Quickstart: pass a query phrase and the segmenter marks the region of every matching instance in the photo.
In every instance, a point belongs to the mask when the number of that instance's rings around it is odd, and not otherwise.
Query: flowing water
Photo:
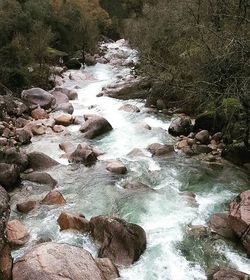
[[[33,143],[26,148],[29,151],[42,151],[63,164],[48,171],[59,183],[59,189],[67,200],[67,204],[63,206],[40,206],[27,215],[22,215],[16,212],[14,208],[15,203],[21,199],[42,198],[49,191],[45,187],[28,182],[24,182],[22,189],[12,195],[13,208],[12,217],[20,219],[26,224],[30,231],[31,238],[25,246],[13,252],[14,258],[18,257],[39,240],[52,240],[58,242],[73,244],[89,250],[94,256],[98,253],[90,237],[78,233],[66,232],[60,232],[56,221],[61,211],[71,211],[83,213],[87,218],[103,214],[115,215],[128,221],[139,224],[145,229],[147,236],[147,249],[138,262],[131,266],[120,270],[122,280],[180,280],[207,279],[206,273],[217,265],[226,265],[236,268],[250,274],[250,263],[243,251],[232,244],[209,237],[197,235],[192,229],[194,225],[206,225],[210,215],[215,212],[225,210],[228,202],[239,192],[248,188],[246,175],[236,168],[230,165],[220,166],[211,166],[187,157],[177,152],[162,158],[152,157],[145,149],[148,145],[155,142],[164,143],[174,143],[174,139],[166,132],[171,120],[160,114],[150,114],[144,111],[144,103],[140,100],[121,101],[107,97],[96,97],[103,87],[131,77],[131,69],[126,66],[132,60],[137,60],[137,53],[129,48],[123,40],[118,42],[105,45],[108,50],[106,56],[112,60],[107,64],[99,64],[77,71],[65,72],[64,87],[71,88],[78,86],[78,100],[72,102],[75,109],[74,115],[81,116],[86,113],[98,114],[106,118],[112,125],[114,129],[109,133],[90,142],[105,152],[96,165],[88,168],[81,165],[68,165],[67,160],[63,158],[58,146],[61,142],[70,141],[76,145],[85,141],[77,125],[72,125],[64,132],[60,134],[50,133],[33,139]],[[121,176],[113,175],[104,169],[106,159],[120,159],[127,167],[129,171],[127,175]],[[150,186],[154,191],[129,191],[122,188],[123,184],[131,180],[137,180]],[[184,197],[180,195],[182,191],[193,191],[197,196],[198,207],[189,203]],[[128,113],[118,109],[125,103],[135,104],[141,109],[141,113]],[[144,149],[145,155],[132,158],[126,155],[134,148]],[[145,129],[145,124],[151,125],[151,130]],[[70,72],[74,80],[69,79]]]

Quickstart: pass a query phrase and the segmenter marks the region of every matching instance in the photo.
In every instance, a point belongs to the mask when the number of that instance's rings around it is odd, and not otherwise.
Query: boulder
[[[19,212],[27,214],[28,213],[34,209],[36,207],[37,203],[37,202],[33,200],[28,200],[30,201],[27,201],[20,203],[17,204],[16,207]]]
[[[187,136],[192,130],[192,123],[190,117],[185,116],[181,116],[181,117],[174,118],[171,122],[170,125],[168,129],[169,134],[173,135],[174,136],[178,136],[183,135]]]
[[[48,92],[40,88],[31,88],[33,89],[25,90],[22,92],[21,96],[23,100],[27,105],[31,107],[35,105],[42,107],[40,108],[48,109],[55,105],[56,99],[55,101],[55,97]]]
[[[102,272],[105,278],[105,279],[110,280],[114,280],[120,277],[119,272],[117,268],[112,262],[110,259],[106,258],[98,258],[95,260],[97,265]]]
[[[68,114],[61,114],[59,115],[54,118],[57,125],[69,126],[70,125],[74,123],[74,119],[72,115]]]
[[[195,139],[201,143],[202,144],[208,144],[210,140],[209,138],[210,136],[208,131],[207,130],[203,130],[199,132],[195,135]]]
[[[112,160],[114,161],[110,161],[107,166],[106,169],[111,172],[117,174],[125,174],[127,173],[127,169],[125,165],[120,161],[116,160]]]
[[[77,230],[83,233],[86,233],[90,231],[90,224],[88,220],[82,215],[81,214],[77,214],[77,215],[64,212],[62,213],[61,213],[57,221],[60,227],[60,230]]]
[[[53,126],[53,131],[56,133],[60,133],[64,131],[64,126],[60,125],[57,125]]]
[[[83,134],[84,132],[84,137],[88,139],[92,139],[103,134],[108,132],[112,130],[112,126],[110,124],[105,118],[95,115],[86,115],[84,116],[85,120],[85,123],[81,126],[80,130]]]
[[[20,128],[16,129],[16,140],[22,144],[29,144],[31,141],[33,135],[32,135],[31,131],[25,128]]]
[[[140,110],[137,106],[130,104],[125,104],[118,109],[124,111],[128,112],[135,113],[141,112],[140,111]]]
[[[165,144],[165,145],[158,143],[152,143],[154,144],[150,144],[147,148],[148,151],[154,156],[160,156],[168,154],[174,151],[174,147],[173,145],[169,145]]]
[[[93,150],[92,146],[89,145],[85,143],[83,144],[79,144],[74,152],[69,155],[69,162],[76,163],[82,163],[87,166],[94,164],[97,160],[97,157],[94,151]]]
[[[31,168],[35,171],[41,170],[48,169],[55,166],[59,164],[59,163],[51,158],[45,154],[40,152],[32,152],[28,154],[29,168]]]
[[[59,104],[57,105],[67,103],[69,102],[69,100],[68,96],[60,91],[55,90],[55,92],[54,90],[51,94],[55,97],[56,100],[56,104]]]
[[[139,259],[142,254],[146,248],[146,235],[144,230],[139,226],[135,224],[128,223],[124,220],[117,218],[113,218],[105,216],[98,216],[90,219],[91,228],[91,233],[94,240],[100,247],[99,253],[99,257],[104,258],[109,258],[114,264],[119,265],[127,266],[132,264]]]
[[[77,93],[75,90],[71,90],[66,88],[57,87],[57,89],[56,87],[52,94],[56,91],[59,92],[63,93],[64,94],[68,97],[69,100],[74,100],[78,98],[78,94]]]
[[[42,109],[39,105],[38,108],[34,109],[31,113],[32,118],[36,119],[34,120],[46,119],[50,116],[48,114],[43,108]]]
[[[4,187],[7,190],[11,190],[15,187],[19,185],[20,181],[20,170],[17,165],[13,164],[0,163],[0,185]]]
[[[64,280],[68,279],[77,280],[111,280],[108,275],[104,276],[104,274],[88,251],[71,245],[63,244],[59,244],[51,242],[41,244],[37,245],[32,248],[22,257],[17,260],[13,268],[13,280]]]
[[[50,191],[43,199],[41,202],[41,204],[52,205],[56,205],[65,204],[66,202],[66,201],[63,196],[59,191],[53,190],[55,191]]]
[[[88,66],[92,66],[96,64],[97,63],[94,56],[90,55],[91,54],[86,54],[85,57],[85,64]]]
[[[40,184],[49,185],[52,189],[56,187],[58,184],[56,180],[49,174],[45,172],[33,172],[26,174],[22,174],[21,177],[24,180],[26,180]]]
[[[29,237],[29,233],[28,230],[25,225],[24,225],[19,221],[15,219],[15,220],[8,221],[6,228],[6,235],[9,242],[13,245],[22,245],[26,243]]]
[[[4,188],[0,186],[0,279],[9,280],[11,279],[12,260],[11,255],[10,248],[6,241],[5,234],[6,225],[9,218],[10,210],[9,200],[9,196],[5,189]]]
[[[209,225],[212,231],[225,238],[231,240],[235,240],[236,236],[235,232],[231,229],[229,217],[227,213],[216,213],[211,216],[209,221]]]
[[[209,280],[250,280],[250,275],[247,274],[230,268],[219,268],[216,272],[215,271],[211,277],[209,277]]]
[[[47,129],[44,125],[40,124],[35,124],[31,125],[31,131],[34,136],[36,136],[46,134],[46,131]]]

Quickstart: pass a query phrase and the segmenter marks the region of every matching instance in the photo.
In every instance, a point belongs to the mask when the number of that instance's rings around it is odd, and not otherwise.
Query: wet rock
[[[84,280],[90,279],[97,280],[110,280],[113,278],[106,278],[89,252],[83,249],[73,246],[65,244],[59,244],[51,242],[47,242],[33,247],[22,257],[18,259],[13,268],[13,280],[61,280],[65,279]]]
[[[187,146],[188,146],[188,142],[187,139],[184,139],[178,142],[177,143],[176,145],[177,149],[182,149]]]
[[[129,190],[134,190],[138,191],[137,190],[147,191],[151,191],[154,189],[152,189],[148,186],[140,182],[136,181],[132,181],[127,183],[123,186],[124,189]]]
[[[26,180],[40,184],[43,184],[48,185],[52,188],[55,188],[58,184],[56,180],[49,174],[44,172],[31,172],[33,173],[23,174],[22,173],[21,178],[24,180]]]
[[[34,109],[31,113],[32,118],[34,118],[36,120],[45,119],[49,117],[47,112],[42,108],[39,105],[38,108]]]
[[[57,116],[56,115],[55,120],[56,124],[59,125],[68,126],[74,123],[74,119],[72,115],[68,114],[61,114]]]
[[[16,137],[17,141],[21,143],[22,144],[29,144],[31,141],[33,135],[32,135],[31,131],[28,131],[30,130],[23,128],[19,128],[21,129],[16,129]]]
[[[215,272],[214,272],[212,276],[207,279],[211,280],[250,280],[250,275],[244,273],[230,268],[218,268],[220,269]]]
[[[106,169],[111,172],[117,174],[125,174],[127,173],[127,169],[125,165],[120,161],[116,160],[113,161],[112,161],[107,165]]]
[[[48,193],[41,202],[42,204],[51,205],[56,205],[65,204],[66,202],[66,201],[63,196],[59,191],[52,191]]]
[[[78,98],[78,95],[76,91],[74,90],[70,90],[66,88],[57,87],[53,92],[52,95],[55,91],[60,92],[66,95],[67,96],[69,100],[74,100]]]
[[[8,241],[13,245],[22,245],[26,243],[29,237],[29,233],[27,228],[21,222],[17,220],[12,220],[8,222],[6,228],[6,233]]]
[[[92,146],[89,145],[85,143],[86,144],[79,144],[74,152],[70,154],[69,158],[69,162],[78,163],[82,163],[87,166],[94,164],[97,160],[97,157],[94,151],[93,150]]]
[[[85,121],[85,123],[81,126],[80,130],[83,134],[84,132],[84,137],[88,139],[92,139],[94,138],[110,131],[113,129],[109,122],[105,119],[102,117],[95,115],[86,115],[85,117],[84,115]]]
[[[0,186],[0,279],[6,280],[10,280],[11,278],[12,259],[11,257],[9,245],[8,245],[6,240],[5,235],[6,224],[9,218],[10,210],[9,200],[9,196],[5,189],[4,188]]]
[[[21,95],[22,98],[25,103],[29,106],[38,105],[42,108],[47,109],[51,108],[55,103],[56,102],[55,97],[46,91],[40,88],[31,88],[33,89],[25,90],[23,91]]]
[[[105,279],[110,280],[114,280],[120,277],[119,272],[115,265],[112,263],[110,259],[106,258],[98,258],[95,260],[97,265],[102,272],[105,278]]]
[[[199,132],[195,135],[195,139],[201,143],[204,144],[208,144],[210,139],[209,138],[210,136],[208,131],[207,130],[203,130]]]
[[[142,150],[138,148],[135,148],[126,155],[132,158],[134,157],[145,156],[145,155]]]
[[[209,225],[212,231],[213,231],[219,235],[227,239],[234,240],[235,240],[236,236],[236,235],[232,229],[231,228],[228,214],[226,213],[216,213],[211,216],[209,221]]]
[[[4,187],[7,190],[11,190],[15,187],[19,185],[20,181],[20,171],[17,165],[13,164],[0,163],[0,185]]]
[[[56,100],[56,104],[59,104],[57,105],[67,103],[69,102],[69,100],[68,96],[60,91],[56,90],[51,93],[55,98]]]
[[[140,110],[137,106],[130,104],[125,104],[118,109],[124,111],[128,112],[135,113],[141,112],[140,111]]]
[[[148,151],[154,156],[160,156],[168,154],[174,151],[174,147],[173,145],[169,145],[165,144],[165,145],[158,143],[154,143],[150,145],[147,148]]]
[[[178,136],[183,135],[187,136],[192,130],[192,123],[190,117],[185,116],[181,116],[181,117],[174,118],[171,122],[171,123],[168,130],[169,134],[173,135],[174,136]]]
[[[60,125],[57,125],[53,126],[53,131],[56,133],[60,133],[64,131],[64,126]]]
[[[28,154],[29,168],[31,168],[35,171],[47,169],[55,166],[59,164],[59,163],[48,156],[46,154],[38,152],[32,152]]]
[[[62,213],[61,213],[57,221],[60,227],[60,230],[77,230],[82,232],[85,233],[89,232],[91,228],[90,225],[89,221],[82,215],[80,214],[76,215],[64,212]]]
[[[105,258],[109,258],[117,265],[121,265],[128,266],[137,261],[146,248],[146,235],[144,230],[139,226],[135,224],[128,223],[124,220],[105,216],[98,216],[90,219],[91,229],[91,233],[93,238],[99,246],[100,244],[99,257]]]
[[[28,200],[30,201],[23,202],[16,205],[16,207],[19,212],[27,214],[28,213],[34,209],[35,209],[35,208],[37,204],[37,202],[33,200]]]
[[[91,54],[86,54],[85,57],[85,64],[88,66],[92,66],[96,64],[97,63],[94,56],[90,55]]]
[[[67,154],[71,154],[74,150],[75,149],[74,145],[70,142],[63,142],[65,143],[60,143],[59,146],[59,148],[65,152]]]

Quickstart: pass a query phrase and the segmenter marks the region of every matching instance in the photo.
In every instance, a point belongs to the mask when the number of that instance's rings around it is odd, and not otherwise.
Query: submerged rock
[[[156,156],[160,156],[168,154],[174,151],[174,147],[173,145],[169,145],[165,144],[165,145],[158,143],[154,143],[150,145],[147,148],[147,149],[152,155]]]
[[[84,132],[84,137],[88,139],[92,139],[94,138],[110,131],[113,129],[111,125],[105,118],[95,115],[86,115],[84,116],[85,120],[85,123],[81,126],[80,130],[83,134]]]
[[[135,113],[141,112],[140,111],[140,110],[137,106],[130,104],[125,104],[118,109],[124,111],[128,112]]]
[[[137,261],[146,248],[146,235],[144,230],[139,226],[135,224],[128,223],[124,220],[105,216],[98,216],[90,219],[91,229],[91,233],[93,238],[99,246],[100,244],[99,257],[109,258],[117,265],[122,265],[127,266],[132,264]]]
[[[107,170],[113,173],[120,174],[125,174],[127,173],[127,169],[125,165],[120,161],[116,160],[114,160],[109,162],[106,168]]]
[[[153,189],[152,189],[148,186],[140,182],[136,181],[130,181],[132,182],[127,182],[123,187],[124,189],[129,190],[134,190],[138,191],[136,190],[149,191],[153,191]]]
[[[89,252],[83,249],[74,246],[63,244],[57,244],[52,242],[48,242],[33,247],[22,257],[17,260],[13,268],[13,280],[62,280],[66,279],[79,280],[109,280],[114,279],[114,272],[111,268],[111,273],[104,276],[103,272],[97,264]],[[116,277],[118,277],[117,273]]]

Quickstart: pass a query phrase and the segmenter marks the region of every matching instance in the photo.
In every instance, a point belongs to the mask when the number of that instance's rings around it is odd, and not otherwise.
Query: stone
[[[140,182],[136,181],[129,181],[131,182],[127,182],[123,187],[124,189],[129,190],[136,190],[136,191],[138,190],[141,191],[139,190],[144,191],[150,191],[154,190],[152,189],[148,186]]]
[[[84,137],[88,139],[92,139],[94,138],[110,131],[113,129],[111,125],[105,118],[95,115],[86,115],[84,116],[85,120],[85,123],[81,126],[80,130],[83,134],[84,132]]]
[[[41,170],[48,169],[55,166],[59,164],[59,163],[51,158],[45,154],[40,152],[32,152],[28,154],[29,168],[31,168],[35,171]]]
[[[46,134],[46,132],[47,128],[41,124],[33,124],[31,127],[31,131],[34,136],[36,136]]]
[[[29,129],[22,128],[18,128],[20,129],[16,129],[16,140],[22,144],[29,144],[31,141],[33,135],[32,135],[31,131],[27,130]]]
[[[43,199],[41,202],[41,204],[52,205],[56,205],[65,204],[66,202],[66,201],[63,196],[59,191],[54,190],[54,191],[49,192]]]
[[[59,244],[52,242],[46,242],[33,247],[15,262],[13,269],[13,280],[64,280],[68,279],[77,280],[111,280],[112,278],[105,277],[102,271],[98,266],[89,252],[83,249],[71,245],[63,244]],[[111,271],[112,275],[113,271]]]
[[[28,158],[27,154],[23,151],[17,149],[13,147],[12,148],[8,148],[4,151],[3,156],[3,162],[7,163],[8,164],[13,164],[17,165],[21,172],[22,172],[27,169],[28,165]]]
[[[35,172],[37,171],[30,173],[26,174],[22,174],[21,177],[23,180],[27,180],[33,182],[35,182],[39,184],[42,184],[50,186],[52,189],[56,187],[57,187],[58,184],[56,180],[49,174],[45,172]]]
[[[53,131],[56,133],[60,133],[64,131],[64,126],[60,125],[57,125],[53,126]]]
[[[74,117],[73,119],[72,115],[68,114],[61,114],[59,115],[54,118],[57,125],[69,126],[70,125],[74,123]]]
[[[118,109],[124,111],[128,112],[135,113],[141,112],[140,111],[140,110],[137,106],[130,104],[125,104]]]
[[[15,219],[15,220],[8,221],[6,228],[6,233],[8,241],[13,245],[22,245],[26,243],[29,237],[29,233],[27,227],[24,225],[19,221]]]
[[[177,149],[182,149],[187,146],[188,146],[188,142],[187,139],[184,139],[178,142],[177,143],[176,145]]]
[[[98,258],[95,260],[97,265],[102,272],[105,278],[105,279],[110,280],[114,280],[120,277],[119,272],[117,268],[111,261],[109,258]]]
[[[34,109],[31,113],[32,118],[36,119],[34,120],[47,119],[49,117],[47,112],[42,108],[39,105],[38,108]]]
[[[4,187],[7,190],[11,190],[15,187],[19,185],[20,181],[20,170],[17,165],[13,164],[0,163],[0,185]]]
[[[154,156],[160,156],[168,154],[174,151],[174,147],[175,146],[171,145],[156,143],[152,143],[154,144],[150,144],[147,148],[148,151]]]
[[[250,280],[250,275],[247,274],[230,268],[220,268],[215,272],[214,272],[212,276],[208,279],[211,280]]]
[[[201,143],[204,144],[208,144],[210,140],[209,137],[210,136],[208,131],[207,130],[203,130],[199,132],[195,135],[195,139]]]
[[[72,214],[64,212],[63,213],[62,212],[57,220],[57,221],[60,227],[60,230],[77,230],[83,233],[86,233],[90,231],[90,224],[89,222],[83,215],[79,214]]]
[[[227,213],[216,213],[212,215],[209,220],[209,225],[212,231],[225,238],[231,240],[235,240],[236,236],[235,232],[232,229],[230,225],[229,217]]]
[[[16,119],[15,124],[16,128],[22,128],[26,126],[29,122],[30,121],[24,118],[20,117]]]
[[[134,149],[130,151],[127,155],[127,156],[132,158],[136,157],[145,156],[145,155],[142,150],[138,148],[134,148]]]
[[[58,104],[54,110],[55,111],[60,111],[65,113],[68,114],[72,115],[74,111],[74,108],[72,104],[68,102],[69,103],[66,103]]]
[[[106,169],[111,172],[117,174],[125,174],[127,173],[127,169],[125,165],[120,161],[116,160],[112,160],[114,161],[110,161],[107,166]]]
[[[85,143],[86,144],[79,144],[74,152],[69,155],[69,162],[78,163],[82,163],[87,166],[89,166],[93,164],[97,161],[97,157],[94,151],[93,150],[92,146],[89,145]]]
[[[168,131],[170,135],[177,136],[184,135],[186,136],[191,132],[192,128],[192,123],[190,117],[184,116],[180,117],[178,117],[173,119],[170,124]]]
[[[55,105],[56,101],[55,97],[48,92],[40,88],[31,88],[33,89],[25,90],[23,91],[21,95],[22,98],[25,103],[29,106],[31,106],[36,105],[42,107],[40,108],[48,109]]]
[[[100,246],[99,253],[99,257],[104,258],[109,258],[114,264],[118,265],[127,266],[132,264],[138,260],[146,248],[146,235],[144,230],[139,226],[135,224],[128,223],[124,220],[118,218],[105,216],[98,216],[90,219],[91,228],[91,234],[95,242]]]
[[[30,200],[25,202],[19,203],[17,204],[16,207],[19,212],[27,214],[28,213],[34,209],[35,209],[35,208],[37,204],[37,202],[33,200]]]

